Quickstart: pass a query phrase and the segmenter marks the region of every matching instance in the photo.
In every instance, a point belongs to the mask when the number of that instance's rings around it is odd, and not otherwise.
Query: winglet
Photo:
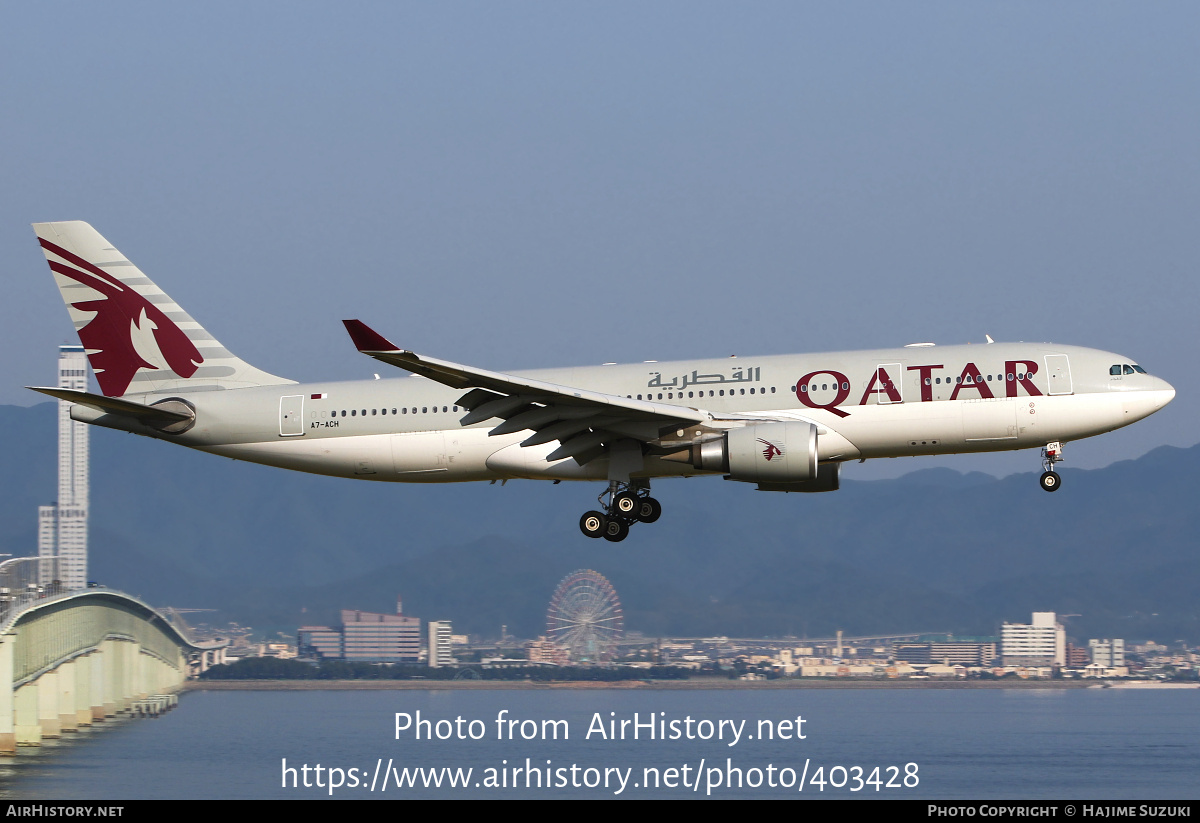
[[[400,348],[369,327],[361,321],[356,319],[342,321],[359,352],[389,352],[400,351]]]

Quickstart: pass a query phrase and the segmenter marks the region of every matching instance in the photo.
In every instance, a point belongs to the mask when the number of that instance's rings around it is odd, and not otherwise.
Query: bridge
[[[103,588],[63,592],[55,577],[55,558],[17,558],[0,563],[0,754],[14,754],[18,746],[37,746],[46,738],[54,738],[109,719],[120,713],[155,714],[169,707],[187,677],[223,660],[224,644],[195,644],[152,607],[126,594]]]

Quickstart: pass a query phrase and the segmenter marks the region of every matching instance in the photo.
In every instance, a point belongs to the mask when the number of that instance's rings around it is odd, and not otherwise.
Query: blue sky
[[[1200,437],[1188,375],[1196,355],[1200,246],[1200,7],[1182,3],[754,3],[183,3],[6,3],[0,39],[0,234],[8,296],[0,305],[0,403],[30,404],[40,399],[20,387],[51,380],[55,347],[73,333],[28,223],[79,218],[91,222],[238,355],[269,371],[304,380],[367,376],[382,367],[355,353],[338,321],[359,316],[402,345],[436,356],[498,369],[657,359],[886,347],[917,341],[1050,340],[1123,352],[1180,389],[1175,404],[1142,424],[1070,447],[1067,466],[1101,466],[1163,444],[1192,446]],[[847,477],[884,476],[936,463],[999,474],[1037,468],[1034,456],[1022,454],[932,461],[882,461],[855,468]]]

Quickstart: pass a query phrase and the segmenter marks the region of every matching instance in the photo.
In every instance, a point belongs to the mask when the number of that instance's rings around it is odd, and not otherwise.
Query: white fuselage
[[[601,366],[514,373],[530,378],[628,398],[701,410],[706,422],[661,436],[659,452],[758,420],[807,421],[818,426],[818,456],[822,462],[873,458],[1022,449],[1093,436],[1142,419],[1170,402],[1175,390],[1161,379],[1130,368],[1136,361],[1104,351],[1046,344],[995,344],[972,346],[921,346],[887,350]],[[516,478],[591,480],[608,477],[607,458],[579,465],[574,459],[544,460],[558,443],[521,447],[529,431],[490,436],[497,420],[461,425],[466,410],[456,404],[465,393],[416,376],[378,380],[282,385],[189,393],[185,387],[143,395],[147,404],[172,396],[195,405],[195,425],[182,435],[138,431],[224,456],[318,474],[385,481],[446,482]],[[650,455],[635,476],[652,477],[706,474],[692,466]],[[77,419],[128,428],[78,406]]]

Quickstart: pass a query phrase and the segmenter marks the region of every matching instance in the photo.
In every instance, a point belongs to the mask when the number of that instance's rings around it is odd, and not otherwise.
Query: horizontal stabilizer
[[[184,407],[177,400],[172,403],[175,409],[164,408],[160,406],[149,406],[117,398],[97,395],[82,391],[62,388],[46,387],[26,387],[36,391],[69,402],[89,407],[105,413],[131,417],[147,425],[160,430],[180,424],[190,423],[195,417],[194,413]],[[182,406],[184,410],[174,410]]]

